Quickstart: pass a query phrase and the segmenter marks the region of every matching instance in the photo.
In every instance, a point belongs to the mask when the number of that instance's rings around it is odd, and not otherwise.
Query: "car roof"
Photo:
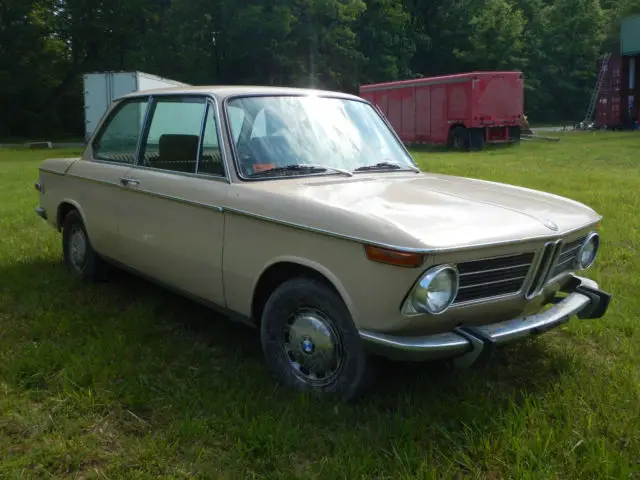
[[[233,96],[256,95],[310,95],[329,96],[364,101],[361,97],[342,92],[327,90],[307,88],[283,87],[270,86],[214,85],[209,86],[187,86],[171,87],[156,89],[142,90],[129,93],[119,97],[118,99],[137,97],[152,95],[172,95],[191,94],[212,95],[221,100]]]

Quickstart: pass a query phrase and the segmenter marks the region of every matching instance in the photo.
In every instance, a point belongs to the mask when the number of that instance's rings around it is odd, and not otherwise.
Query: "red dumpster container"
[[[622,56],[618,55],[611,57],[605,71],[596,107],[595,120],[597,129],[605,127],[611,129],[628,128],[632,127],[633,122],[640,120],[640,92],[638,86],[640,79],[640,55],[628,55]],[[598,73],[603,61],[599,60],[597,64]]]
[[[524,83],[522,71],[481,71],[460,74],[365,85],[360,85],[359,96],[378,106],[404,143],[411,144],[445,144],[461,148],[481,148],[486,143],[505,143],[520,140],[520,128],[524,105]]]

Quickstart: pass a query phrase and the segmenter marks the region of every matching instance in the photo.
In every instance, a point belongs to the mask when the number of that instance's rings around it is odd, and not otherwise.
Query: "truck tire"
[[[286,281],[275,289],[266,303],[261,320],[261,342],[267,365],[273,377],[281,384],[294,390],[308,392],[315,395],[330,396],[342,401],[351,401],[361,396],[371,384],[373,373],[372,358],[364,351],[360,337],[347,308],[337,292],[323,282],[306,276],[301,276]]]
[[[483,150],[485,143],[485,134],[484,129],[476,128],[469,130],[469,148],[472,150]]]
[[[450,134],[449,144],[453,149],[458,150],[469,150],[469,131],[465,127],[461,126],[456,126],[451,129]]]
[[[513,126],[508,128],[509,134],[509,139],[511,143],[519,143],[521,139],[521,134],[522,132],[520,127],[518,126]]]

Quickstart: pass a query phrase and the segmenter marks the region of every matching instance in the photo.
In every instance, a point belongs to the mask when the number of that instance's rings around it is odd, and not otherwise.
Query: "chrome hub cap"
[[[78,271],[83,269],[86,252],[86,237],[82,229],[78,227],[73,227],[70,237],[70,246],[69,253],[71,262]]]
[[[306,308],[299,310],[289,317],[284,334],[284,348],[290,364],[297,376],[306,382],[316,385],[328,384],[337,374],[342,364],[343,350],[336,331],[323,313],[314,309]]]

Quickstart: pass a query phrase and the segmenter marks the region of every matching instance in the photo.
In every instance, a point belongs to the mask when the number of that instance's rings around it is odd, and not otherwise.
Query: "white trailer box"
[[[104,72],[85,74],[84,79],[85,140],[87,143],[102,117],[113,100],[123,95],[136,91],[179,86],[189,86],[188,84],[160,77],[142,72]]]

